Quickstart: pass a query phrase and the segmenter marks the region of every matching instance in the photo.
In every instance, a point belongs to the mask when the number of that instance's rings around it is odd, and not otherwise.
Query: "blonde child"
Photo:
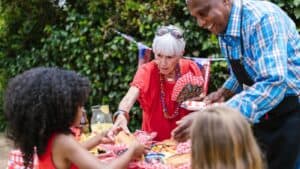
[[[220,104],[219,106],[213,106],[197,113],[192,124],[191,136],[192,144],[192,169],[263,169],[264,167],[262,160],[261,152],[254,138],[249,124],[238,111]]]

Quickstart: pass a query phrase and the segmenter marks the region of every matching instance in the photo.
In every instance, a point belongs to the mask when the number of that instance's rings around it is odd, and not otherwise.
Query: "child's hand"
[[[100,141],[97,142],[100,144],[113,144],[114,142],[114,140],[109,137],[108,136],[109,130],[105,131],[104,131],[100,133],[96,133],[98,134],[94,137],[96,138]]]
[[[115,140],[115,137],[119,132],[124,131],[123,128],[119,127],[113,127],[108,131],[107,136],[107,137],[111,139],[111,140]]]
[[[128,150],[131,151],[132,151],[132,159],[140,159],[143,154],[147,153],[147,150],[148,152],[150,148],[145,146],[145,145],[140,144],[138,141],[133,141],[129,147]]]
[[[99,133],[93,132],[92,134],[93,136],[89,139],[81,143],[83,147],[87,149],[88,150],[90,150],[94,148],[100,144],[114,144],[114,140],[110,139],[107,135],[108,131],[106,131]]]
[[[196,113],[194,112],[195,113],[190,113],[190,114],[184,117],[180,120],[176,122],[177,126],[172,132],[171,134],[173,139],[179,142],[183,142],[189,139],[190,138],[190,134],[191,126],[192,123],[195,118]]]

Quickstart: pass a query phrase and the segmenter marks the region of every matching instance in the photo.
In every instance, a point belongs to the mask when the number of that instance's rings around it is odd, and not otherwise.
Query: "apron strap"
[[[241,60],[239,59],[233,60],[235,59],[229,59],[230,64],[233,72],[237,79],[240,85],[243,86],[243,84],[246,84],[247,86],[251,86],[255,83],[254,82],[250,77],[248,73],[246,71],[244,67],[241,63]]]

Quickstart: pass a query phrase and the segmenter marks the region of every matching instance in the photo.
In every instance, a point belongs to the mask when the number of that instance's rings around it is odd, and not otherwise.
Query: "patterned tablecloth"
[[[191,149],[191,145],[190,141],[182,143],[178,143],[172,140],[167,140],[160,142],[154,142],[152,141],[156,134],[154,133],[147,133],[143,131],[138,130],[133,134],[138,141],[143,144],[148,145],[152,148],[141,160],[137,161],[132,161],[129,165],[129,169],[186,169],[190,169],[190,164],[191,154],[190,156]],[[100,159],[104,162],[108,162],[116,158],[124,152],[126,151],[127,147],[125,144],[116,144],[112,145],[106,144],[99,145],[99,149],[106,152],[98,155],[99,159]]]

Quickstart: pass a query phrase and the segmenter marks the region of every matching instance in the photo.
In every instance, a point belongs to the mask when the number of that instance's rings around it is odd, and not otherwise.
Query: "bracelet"
[[[114,123],[116,119],[120,114],[124,115],[128,123],[129,119],[129,113],[123,110],[120,110],[120,109],[116,111],[113,115],[113,121]]]

